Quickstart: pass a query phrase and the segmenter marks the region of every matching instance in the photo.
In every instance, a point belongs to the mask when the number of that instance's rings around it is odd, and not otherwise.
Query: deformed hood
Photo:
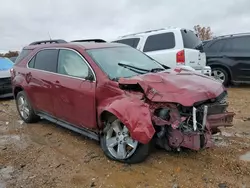
[[[151,73],[137,76],[130,78],[120,78],[118,82],[120,86],[139,85],[143,90],[147,98],[154,102],[172,102],[181,104],[184,106],[192,106],[196,102],[203,101],[215,98],[221,94],[225,89],[223,85],[219,82],[207,76],[188,71],[183,71],[178,72],[174,71],[167,71],[155,73]]]

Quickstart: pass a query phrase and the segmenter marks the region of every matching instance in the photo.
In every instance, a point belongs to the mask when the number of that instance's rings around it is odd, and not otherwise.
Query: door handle
[[[61,86],[59,81],[57,79],[55,82],[55,86],[56,88],[60,88],[60,86]]]

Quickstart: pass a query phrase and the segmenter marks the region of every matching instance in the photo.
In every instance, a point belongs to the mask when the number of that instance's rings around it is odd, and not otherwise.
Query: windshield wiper
[[[136,69],[140,71],[150,72],[150,70],[146,69],[144,69],[130,65],[125,64],[121,63],[118,63],[118,65],[123,67],[126,68],[131,68]]]
[[[166,69],[160,68],[155,68],[148,70],[150,69],[145,69],[137,67],[134,66],[121,63],[118,63],[118,65],[133,71],[139,73],[143,74],[144,73],[140,72],[139,71],[149,72],[156,72],[161,71]],[[138,71],[136,71],[137,70],[140,70]],[[137,69],[135,70],[134,69],[135,69]]]

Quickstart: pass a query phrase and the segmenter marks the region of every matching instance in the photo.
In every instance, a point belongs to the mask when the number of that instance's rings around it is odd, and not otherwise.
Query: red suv
[[[53,40],[49,41],[39,41],[25,47],[17,59],[14,67],[11,71],[13,91],[20,116],[27,123],[37,122],[41,117],[74,131],[99,141],[106,156],[114,160],[127,163],[137,163],[142,161],[148,156],[151,142],[169,151],[184,148],[196,150],[213,146],[211,135],[217,132],[219,126],[232,126],[234,112],[227,112],[227,92],[222,84],[210,77],[182,69],[168,69],[143,53],[127,45],[115,43],[108,43],[102,40],[83,40],[68,42],[61,40]]]

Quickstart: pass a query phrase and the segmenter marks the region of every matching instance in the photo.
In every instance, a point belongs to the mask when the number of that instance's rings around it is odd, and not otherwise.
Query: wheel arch
[[[231,70],[227,65],[221,64],[214,62],[216,63],[212,63],[208,65],[212,68],[210,69],[217,68],[221,68],[225,70],[228,74],[229,78],[229,82],[230,81],[233,79],[233,75]]]
[[[17,94],[22,91],[24,90],[22,86],[18,85],[19,86],[15,86],[13,91],[14,97],[15,99],[17,95]]]
[[[108,105],[104,107],[100,111],[99,120],[102,124],[100,125],[103,125],[103,121],[105,121],[107,117],[114,116],[120,120],[124,125],[126,125],[133,139],[138,141],[143,144],[146,144],[150,142],[153,137],[155,133],[155,130],[151,120],[151,114],[148,105],[137,99],[133,99],[125,97],[126,98],[118,99],[113,101]]]

